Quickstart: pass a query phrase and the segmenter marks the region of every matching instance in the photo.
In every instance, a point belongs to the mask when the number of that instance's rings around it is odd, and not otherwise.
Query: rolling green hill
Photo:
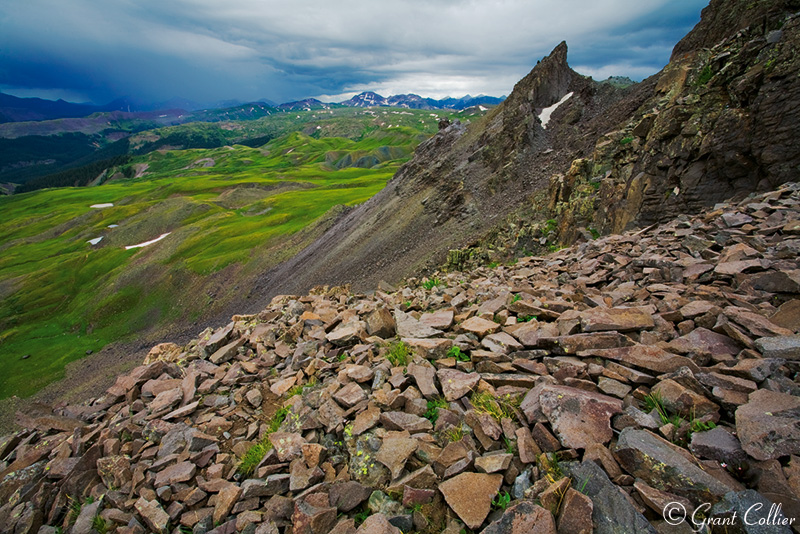
[[[167,326],[198,324],[236,298],[256,276],[295,253],[335,220],[342,211],[373,196],[436,127],[430,113],[389,110],[392,128],[382,114],[342,109],[343,115],[292,123],[302,130],[283,134],[257,148],[237,145],[206,149],[168,150],[164,147],[132,158],[127,164],[105,171],[102,185],[42,190],[0,198],[0,361],[5,372],[0,377],[0,398],[29,395],[61,376],[66,364],[111,342],[154,335]],[[163,236],[161,240],[144,247],[125,249]],[[161,139],[162,130],[139,135]],[[350,136],[326,136],[330,133],[346,133]]]

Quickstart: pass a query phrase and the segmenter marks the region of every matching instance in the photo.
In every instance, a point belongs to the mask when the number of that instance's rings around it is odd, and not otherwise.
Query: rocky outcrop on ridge
[[[770,532],[790,532],[800,514],[800,186],[790,183],[778,190],[643,230],[593,240],[546,257],[526,257],[511,265],[447,273],[366,294],[353,294],[346,288],[320,288],[304,296],[278,296],[259,315],[235,316],[228,326],[206,331],[188,345],[161,344],[153,348],[144,363],[91,402],[18,415],[24,429],[0,440],[0,530],[17,533],[160,532],[295,534],[480,532],[484,533],[671,532],[679,510],[701,510],[708,521],[724,521],[755,508]],[[741,532],[766,532],[740,522]]]
[[[568,66],[566,43],[559,44],[522,79],[504,102],[469,126],[454,125],[428,140],[378,195],[344,215],[328,232],[287,263],[262,276],[250,298],[282,292],[305,292],[316,284],[352,284],[357,291],[373,287],[381,279],[394,282],[444,263],[450,250],[505,248],[503,254],[489,254],[494,259],[539,253],[552,246],[574,243],[588,233],[610,234],[667,221],[683,213],[696,213],[725,199],[771,189],[796,177],[800,156],[796,140],[800,135],[800,65],[795,51],[800,47],[800,4],[795,0],[713,0],[703,12],[701,23],[676,46],[670,62],[661,72],[625,90],[581,76]]]

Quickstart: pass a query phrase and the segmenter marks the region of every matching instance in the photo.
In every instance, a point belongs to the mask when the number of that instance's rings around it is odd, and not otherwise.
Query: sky
[[[571,68],[600,80],[616,74],[638,81],[657,72],[667,63],[673,46],[697,23],[708,0],[336,0],[50,0],[3,0],[0,4],[0,91],[10,94],[102,104],[123,96],[144,102],[159,102],[178,97],[204,103],[226,100],[252,101],[268,99],[278,103],[312,97],[335,102],[370,89],[385,96],[412,92],[430,98],[460,97],[466,94],[507,95],[521,78],[562,40],[567,40]]]

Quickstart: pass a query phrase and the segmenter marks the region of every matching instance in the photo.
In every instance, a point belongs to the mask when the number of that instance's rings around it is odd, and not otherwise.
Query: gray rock
[[[788,360],[800,360],[800,335],[787,336],[763,337],[755,341],[755,345],[765,358],[780,358]]]
[[[594,527],[594,534],[619,534],[636,532],[641,533],[656,534],[656,531],[643,515],[636,510],[628,499],[623,496],[619,489],[598,465],[591,461],[585,461],[581,463],[567,462],[562,464],[562,468],[568,476],[572,476],[574,488],[581,491],[592,500],[592,519]]]
[[[737,434],[745,451],[751,456],[759,460],[766,460],[788,455],[800,453],[800,398],[787,394],[761,389],[750,394],[748,403],[738,408],[735,414]]]
[[[685,450],[646,430],[639,430],[629,427],[621,432],[614,451],[617,459],[624,470],[633,476],[640,478],[655,488],[685,497],[697,504],[712,501],[728,492],[738,489],[717,479],[699,467],[696,459]]]
[[[780,506],[771,502],[755,490],[746,490],[739,492],[731,492],[727,494],[711,508],[709,521],[726,528],[726,532],[746,534],[792,534],[790,526],[797,518],[787,518],[782,512]]]

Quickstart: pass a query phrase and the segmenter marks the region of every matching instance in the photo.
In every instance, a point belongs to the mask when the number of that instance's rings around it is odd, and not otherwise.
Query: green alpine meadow
[[[361,110],[345,109],[290,112],[239,122],[193,123],[138,132],[130,138],[131,155],[124,164],[108,169],[86,186],[49,188],[0,197],[0,357],[4,372],[0,378],[0,398],[30,395],[63,375],[66,364],[114,342],[134,340],[157,333],[167,326],[196,324],[222,308],[237,288],[296,253],[345,210],[372,197],[411,156],[415,147],[438,129],[436,112],[402,109]],[[222,147],[174,149],[174,143],[198,138],[201,133]],[[475,111],[450,114],[468,121]],[[254,138],[265,144],[249,146]]]

